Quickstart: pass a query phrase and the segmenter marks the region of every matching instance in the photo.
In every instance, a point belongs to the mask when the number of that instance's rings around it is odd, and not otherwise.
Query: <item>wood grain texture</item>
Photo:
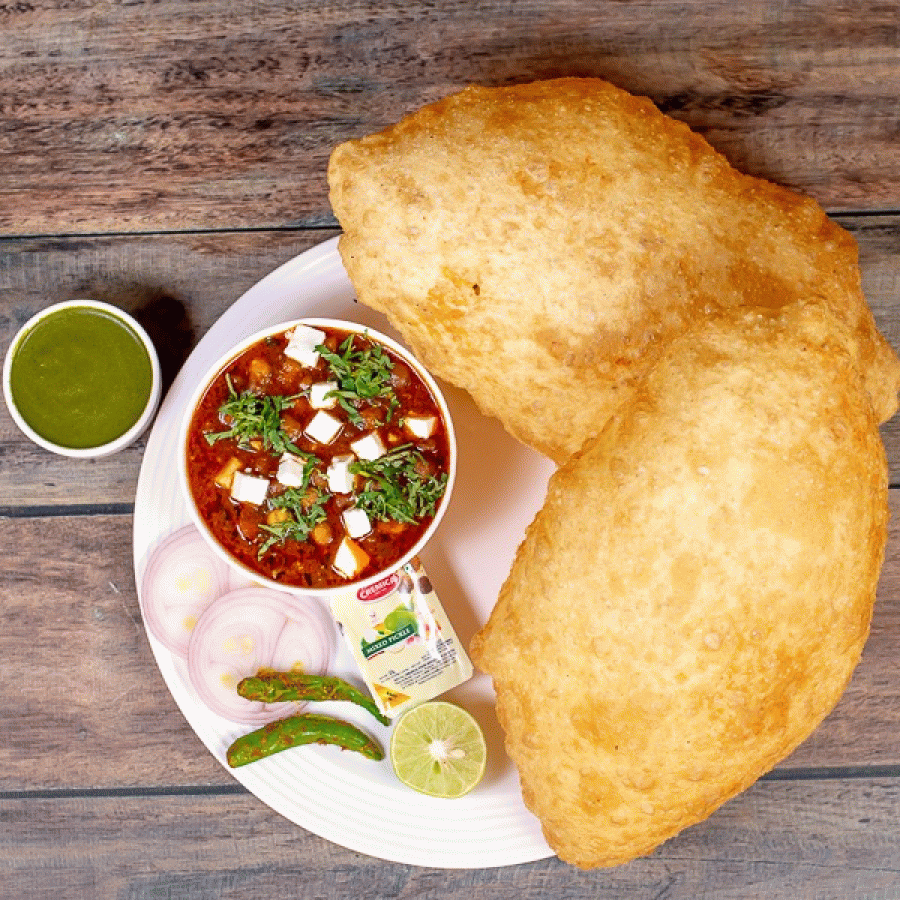
[[[3,740],[0,744],[0,790],[225,783],[232,781],[189,728],[164,684],[146,638],[134,585],[131,517],[122,515],[17,519],[4,521],[4,555],[0,580],[0,703]]]
[[[745,0],[628,0],[491,0],[434,2],[157,0],[24,0],[0,5],[0,352],[29,315],[56,300],[89,295],[135,311],[153,333],[169,382],[195,342],[242,293],[277,266],[335,233],[324,170],[334,144],[384,127],[416,108],[471,83],[500,84],[565,75],[600,76],[643,95],[700,131],[741,170],[785,184],[818,199],[858,239],[864,288],[880,327],[900,349],[900,20],[894,0]],[[104,460],[75,462],[38,451],[23,438],[0,407],[0,898],[245,898],[473,898],[816,900],[900,897],[900,762],[896,660],[900,637],[900,415],[883,427],[893,485],[891,530],[870,639],[845,697],[817,732],[772,774],[646,859],[609,872],[582,873],[552,858],[528,865],[476,871],[421,869],[371,859],[333,845],[287,822],[239,787],[193,734],[163,683],[142,626],[133,575],[131,507],[144,443]]]
[[[127,515],[10,518],[3,522],[5,552],[0,568],[0,712],[3,739],[0,743],[0,791],[93,789],[230,784],[232,780],[206,750],[183,719],[160,676],[145,635],[133,579],[131,520]],[[814,736],[778,768],[786,778],[804,777],[803,770],[842,769],[864,766],[900,767],[896,712],[900,705],[900,681],[896,676],[896,649],[900,640],[900,490],[892,492],[894,520],[872,632],[861,663],[843,699]]]
[[[533,900],[551,898],[608,900],[670,898],[749,900],[821,900],[825,898],[894,898],[900,894],[900,836],[895,826],[900,797],[896,781],[866,778],[845,782],[760,782],[704,822],[680,834],[650,856],[613,870],[581,872],[553,857],[528,864],[484,870],[440,870],[380,862],[326,842],[279,817],[250,795],[1,799],[0,865],[3,897],[55,900],[59,897],[126,897],[130,900],[155,900],[160,897],[199,900],[258,897],[276,900],[348,900],[359,897],[446,900],[510,898]]]
[[[0,240],[0,352],[4,353],[18,328],[34,313],[55,301],[87,295],[111,303],[136,314],[154,337],[168,385],[191,349],[223,312],[262,277],[299,253],[339,233],[333,229],[304,231],[229,232],[213,234],[180,234],[149,236],[63,237]],[[144,440],[118,455],[93,461],[72,461],[44,452],[28,442],[15,426],[4,404],[0,406],[0,508],[95,504],[131,504],[144,445]],[[864,290],[880,327],[895,348],[900,349],[900,216],[844,216],[837,219],[858,240]],[[900,417],[896,417],[883,427],[892,481],[900,484]]]
[[[42,238],[0,241],[0,352],[5,353],[17,330],[37,311],[55,302],[86,296],[105,301],[133,313],[149,332],[159,353],[165,383],[168,387],[192,348],[226,309],[262,277],[301,252],[338,234],[333,230],[84,238]],[[12,506],[77,505],[88,503],[122,504],[132,502],[146,439],[114,456],[95,460],[73,460],[48,454],[30,443],[17,429],[4,403],[0,408],[0,509]]]
[[[900,108],[900,42],[896,4],[872,0],[791,4],[773,0],[599,3],[562,0],[411,2],[254,2],[159,0],[32,0],[0,6],[0,172],[0,233],[10,235],[206,229],[331,224],[324,167],[335,143],[379,129],[419,106],[472,83],[499,84],[566,75],[600,76],[651,99],[701,132],[740,168],[809,193],[830,209],[900,209]]]

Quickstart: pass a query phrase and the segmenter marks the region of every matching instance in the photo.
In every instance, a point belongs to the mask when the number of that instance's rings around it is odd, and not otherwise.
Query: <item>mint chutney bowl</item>
[[[151,338],[133,317],[113,305],[88,299],[77,299],[54,304],[31,317],[14,336],[4,359],[3,388],[6,404],[19,429],[36,444],[52,452],[68,457],[91,458],[112,454],[130,445],[146,429],[158,407],[162,390],[159,360]]]

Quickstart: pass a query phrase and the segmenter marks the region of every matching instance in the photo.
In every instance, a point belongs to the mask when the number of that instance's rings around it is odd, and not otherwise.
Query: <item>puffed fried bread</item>
[[[562,859],[584,868],[611,866],[644,855],[754,782],[806,738],[834,706],[852,674],[867,635],[886,538],[888,473],[877,423],[859,366],[845,347],[841,324],[818,304],[713,317],[671,341],[645,379],[602,431],[551,477],[546,503],[528,530],[490,620],[471,642],[472,660],[493,679],[508,752],[518,768],[525,803],[539,817],[549,844]]]
[[[814,201],[736,171],[704,139],[654,106],[601,80],[571,78],[500,88],[472,87],[427,106],[380,133],[336,146],[328,167],[331,205],[343,229],[339,251],[361,302],[383,312],[432,371],[469,392],[483,412],[498,417],[512,435],[561,463],[601,428],[643,376],[669,337],[723,307],[815,300],[827,306],[845,328],[879,419],[886,419],[896,410],[900,363],[877,331],[861,291],[855,242]]]

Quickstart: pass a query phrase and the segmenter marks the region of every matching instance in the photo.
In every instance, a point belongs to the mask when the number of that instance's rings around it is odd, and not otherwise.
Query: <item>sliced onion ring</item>
[[[336,627],[321,605],[312,599],[260,587],[246,587],[224,594],[204,611],[192,633],[188,653],[188,670],[192,685],[203,702],[215,713],[229,720],[245,724],[260,725],[289,715],[303,707],[303,703],[282,703],[268,704],[239,697],[236,686],[243,677],[256,674],[262,668],[285,670],[297,667],[310,674],[324,674],[332,662],[336,641]]]
[[[141,584],[141,605],[147,627],[157,639],[173,653],[186,658],[191,633],[202,612],[218,597],[227,590],[230,568],[211,548],[195,526],[187,525],[170,534],[155,547],[147,563]]]

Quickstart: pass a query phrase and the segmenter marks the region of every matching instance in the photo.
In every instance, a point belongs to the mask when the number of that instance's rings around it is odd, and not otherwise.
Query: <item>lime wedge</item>
[[[486,746],[482,730],[476,721],[468,712],[452,703],[441,701],[432,701],[423,703],[405,712],[396,723],[391,739],[390,754],[394,770],[401,782],[418,792],[440,798],[458,798],[471,791],[482,779],[486,764]]]

